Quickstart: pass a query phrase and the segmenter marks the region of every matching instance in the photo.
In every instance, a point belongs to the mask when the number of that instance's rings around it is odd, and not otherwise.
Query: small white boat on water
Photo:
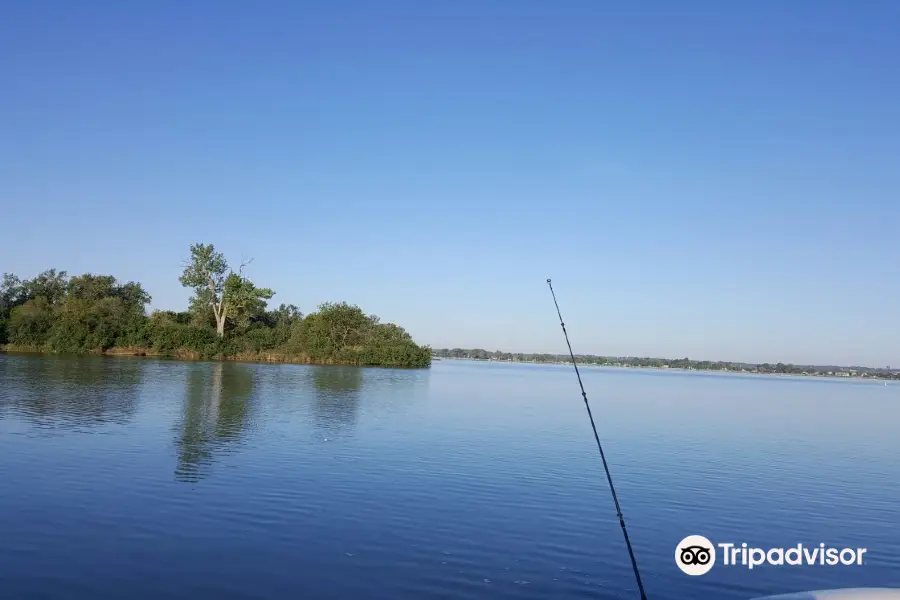
[[[756,598],[755,600],[900,600],[900,588],[845,588],[839,589],[823,590],[793,593]]]

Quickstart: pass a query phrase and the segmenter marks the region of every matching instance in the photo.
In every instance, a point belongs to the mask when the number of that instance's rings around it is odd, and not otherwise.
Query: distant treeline
[[[156,311],[147,316],[146,307],[152,298],[138,282],[119,283],[114,276],[89,274],[69,277],[65,271],[48,270],[27,281],[5,272],[0,287],[0,342],[6,349],[66,353],[93,353],[151,355],[185,358],[208,358],[309,363],[328,363],[425,368],[431,364],[431,348],[417,345],[403,328],[392,323],[381,323],[377,316],[365,314],[359,307],[342,302],[321,304],[317,311],[304,316],[295,305],[281,304],[277,309],[269,310],[266,303],[275,293],[268,288],[258,288],[243,274],[245,264],[234,272],[212,245],[195,244],[191,248],[191,258],[180,278],[181,284],[194,290],[188,311]]]
[[[575,355],[579,364],[645,368],[666,368],[711,371],[725,371],[758,373],[861,377],[874,377],[890,379],[900,379],[900,371],[882,368],[798,365],[779,363],[769,363],[757,364],[737,362],[713,361],[697,361],[686,358],[676,359],[628,357],[613,357],[590,355]],[[559,354],[510,353],[499,351],[490,352],[483,349],[454,349],[433,349],[433,356],[437,358],[505,361],[514,362],[557,363],[570,361],[569,355]]]

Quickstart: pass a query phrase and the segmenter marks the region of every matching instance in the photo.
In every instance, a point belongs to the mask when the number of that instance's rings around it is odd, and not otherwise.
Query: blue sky
[[[0,193],[3,246],[0,268],[26,277],[53,266],[75,273],[102,272],[145,283],[156,308],[182,309],[189,294],[176,280],[191,242],[212,242],[233,261],[253,256],[249,276],[307,312],[325,300],[346,300],[403,325],[423,344],[521,351],[561,351],[565,348],[544,279],[553,277],[576,351],[732,360],[900,365],[900,37],[900,3],[812,1],[606,3],[596,1],[522,2],[210,2],[7,2],[0,22]]]

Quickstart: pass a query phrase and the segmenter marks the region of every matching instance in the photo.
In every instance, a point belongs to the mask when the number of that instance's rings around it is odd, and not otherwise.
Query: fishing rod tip
[[[549,278],[545,281],[549,284],[551,283],[551,279]]]

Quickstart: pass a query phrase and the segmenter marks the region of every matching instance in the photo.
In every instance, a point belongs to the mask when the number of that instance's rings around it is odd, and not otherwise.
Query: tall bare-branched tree
[[[258,288],[245,276],[243,272],[249,261],[243,262],[237,272],[230,270],[227,261],[222,253],[216,251],[213,245],[197,243],[191,246],[191,257],[179,279],[183,286],[193,288],[195,292],[190,302],[192,311],[201,312],[211,309],[215,318],[217,335],[223,338],[225,330],[226,318],[237,324],[246,324],[250,319],[266,310],[266,301],[274,295],[273,290],[266,288]]]

